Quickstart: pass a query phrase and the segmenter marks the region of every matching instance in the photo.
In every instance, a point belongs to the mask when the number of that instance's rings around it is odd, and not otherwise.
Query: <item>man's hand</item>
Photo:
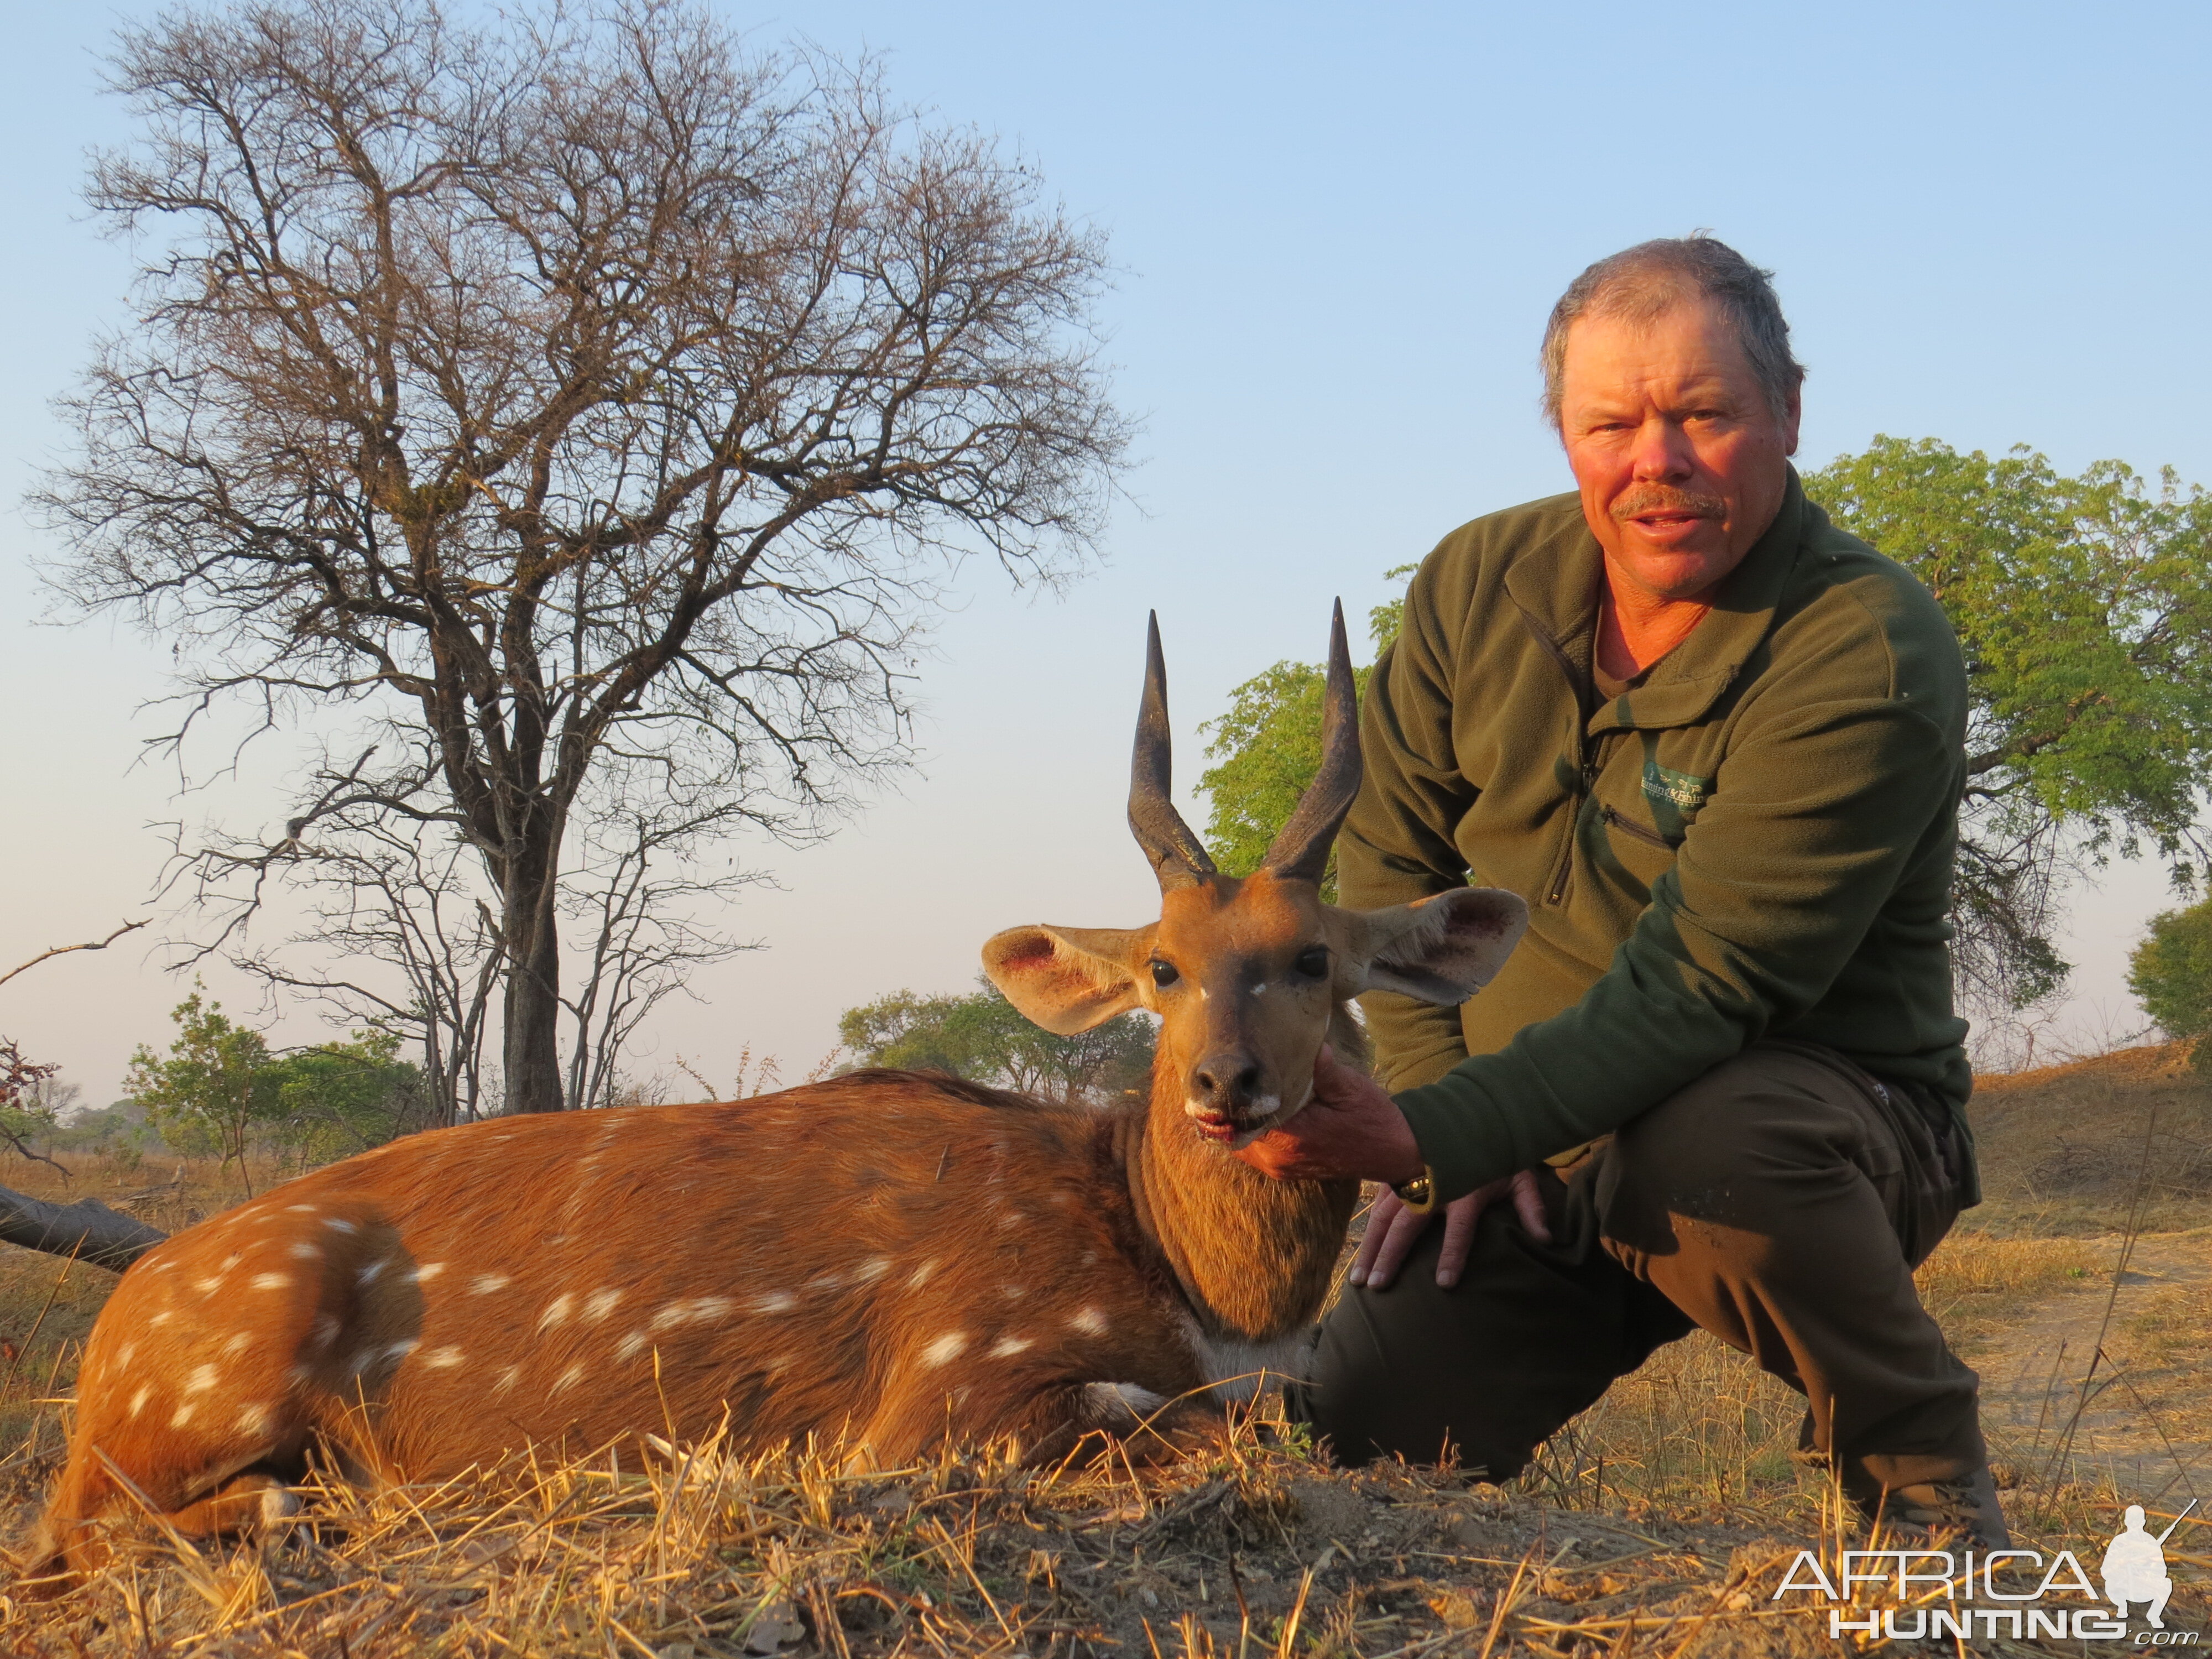
[[[1489,1205],[1510,1195],[1524,1228],[1540,1243],[1551,1240],[1535,1171],[1527,1170],[1471,1192],[1444,1206],[1445,1229],[1435,1276],[1439,1287],[1455,1286],[1463,1273],[1478,1218]],[[1410,1211],[1387,1185],[1376,1194],[1363,1239],[1347,1276],[1351,1285],[1381,1291],[1388,1286],[1431,1218],[1431,1213]]]
[[[1352,1177],[1395,1184],[1419,1176],[1425,1166],[1415,1136],[1389,1094],[1365,1074],[1340,1064],[1326,1044],[1316,1058],[1312,1098],[1286,1123],[1263,1134],[1233,1153],[1249,1166],[1275,1179],[1310,1180]]]

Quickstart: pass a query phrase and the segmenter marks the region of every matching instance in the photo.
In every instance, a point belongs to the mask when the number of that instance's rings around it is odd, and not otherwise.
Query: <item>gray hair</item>
[[[1729,321],[1777,419],[1787,418],[1790,401],[1806,374],[1790,350],[1788,325],[1771,281],[1773,272],[1755,266],[1729,246],[1699,230],[1685,238],[1647,240],[1591,264],[1575,279],[1554,307],[1544,335],[1540,359],[1544,377],[1543,413],[1555,428],[1561,417],[1562,379],[1568,333],[1572,325],[1586,314],[1649,325],[1684,299],[1697,297],[1716,304]]]

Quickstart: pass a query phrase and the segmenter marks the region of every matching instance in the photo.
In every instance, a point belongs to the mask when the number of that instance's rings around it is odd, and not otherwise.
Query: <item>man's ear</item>
[[[1005,930],[988,940],[981,952],[985,974],[1023,1016],[1056,1035],[1073,1036],[1141,1005],[1140,991],[1128,964],[1149,953],[1152,927],[1133,930],[1083,929],[1036,925]]]
[[[1395,991],[1430,1003],[1449,1006],[1462,1004],[1488,982],[1502,967],[1528,926],[1527,905],[1518,896],[1499,890],[1471,887],[1455,890],[1411,904],[1360,913],[1367,929],[1369,957],[1364,989]]]

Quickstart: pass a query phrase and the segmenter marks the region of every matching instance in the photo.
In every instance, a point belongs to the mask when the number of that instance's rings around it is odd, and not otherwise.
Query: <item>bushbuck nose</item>
[[[1219,1112],[1233,1112],[1250,1106],[1257,1096],[1261,1079],[1260,1068],[1243,1055],[1232,1054],[1211,1056],[1200,1062],[1193,1073],[1194,1091],[1206,1105]]]

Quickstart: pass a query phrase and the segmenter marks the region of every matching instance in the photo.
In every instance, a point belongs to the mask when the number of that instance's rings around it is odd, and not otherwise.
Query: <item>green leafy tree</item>
[[[270,1135],[305,1162],[325,1162],[385,1142],[428,1113],[429,1094],[419,1068],[396,1058],[400,1039],[395,1032],[357,1033],[351,1042],[322,1045],[274,1058],[264,1070],[274,1092],[264,1121]]]
[[[863,1066],[938,1071],[1024,1092],[1070,1099],[1111,1097],[1143,1087],[1149,1075],[1154,1041],[1152,1025],[1142,1015],[1128,1014],[1069,1037],[1048,1033],[1023,1017],[986,979],[972,994],[923,996],[905,990],[847,1011],[840,1020],[840,1036]]]
[[[1232,690],[1228,711],[1198,728],[1207,737],[1205,757],[1215,762],[1198,780],[1212,806],[1206,831],[1210,850],[1224,872],[1240,877],[1253,872],[1320,768],[1325,665],[1285,659]],[[1370,635],[1377,653],[1395,636],[1403,619],[1403,596],[1370,611]],[[1322,884],[1323,899],[1335,898],[1335,864],[1333,852]],[[1363,696],[1372,667],[1355,669],[1355,685]],[[1386,580],[1407,577],[1415,568],[1408,564],[1386,573]]]
[[[2153,1018],[2176,1038],[2196,1039],[2193,1060],[2196,1068],[2212,1073],[2212,898],[2190,907],[2161,914],[2150,921],[2145,936],[2130,955],[2129,986]]]
[[[183,1151],[215,1151],[226,1166],[235,1160],[251,1196],[252,1180],[246,1159],[252,1127],[276,1118],[279,1109],[279,1084],[266,1042],[259,1033],[235,1024],[198,988],[171,1015],[179,1030],[165,1059],[143,1044],[136,1051],[125,1082],[125,1096],[142,1106],[166,1139]]]
[[[1987,1006],[2022,1005],[2055,989],[2068,971],[2051,938],[2057,896],[2078,861],[2155,853],[2184,885],[2201,872],[2200,790],[2212,770],[2212,498],[2163,471],[2154,486],[2121,461],[2099,461],[2071,477],[2023,447],[1998,459],[1937,442],[1881,437],[1807,476],[1807,489],[1841,525],[1911,568],[1933,591],[1957,629],[1969,667],[1968,781],[1954,907],[1962,991]]]

